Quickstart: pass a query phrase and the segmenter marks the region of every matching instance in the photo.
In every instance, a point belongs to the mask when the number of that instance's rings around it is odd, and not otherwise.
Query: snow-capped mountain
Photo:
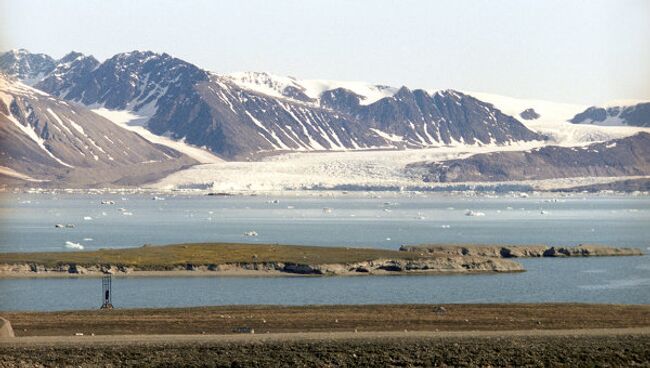
[[[44,91],[57,92],[56,95],[66,95],[75,85],[83,85],[87,80],[89,74],[101,63],[92,56],[86,56],[77,52],[71,52],[61,59],[57,61],[55,67],[45,77],[38,81],[35,87]]]
[[[56,62],[53,71],[34,86],[59,97],[95,108],[131,111],[147,118],[140,122],[152,132],[208,149],[226,159],[249,158],[262,153],[277,151],[316,151],[418,148],[453,144],[482,145],[500,145],[523,141],[544,140],[543,136],[531,131],[514,118],[477,99],[456,91],[440,91],[435,93],[354,82],[336,82],[279,77],[264,73],[240,73],[221,76],[207,72],[191,64],[164,54],[134,51],[117,55],[96,66],[93,58],[74,53]]]
[[[24,49],[15,49],[4,53],[0,54],[0,70],[9,75],[16,77],[26,84],[30,85],[41,80],[55,69],[56,65],[56,61],[50,56],[43,54],[34,54]]]
[[[139,183],[159,178],[186,165],[205,164],[175,173],[159,183],[157,187],[211,187],[219,190],[305,188],[353,185],[361,187],[405,187],[423,185],[433,174],[426,171],[445,161],[467,169],[464,178],[492,177],[501,170],[500,180],[525,178],[517,167],[530,160],[539,163],[540,172],[567,176],[574,168],[562,158],[574,157],[576,165],[599,161],[590,168],[592,176],[641,172],[647,168],[639,160],[624,164],[626,150],[593,144],[629,137],[650,128],[627,126],[602,126],[591,124],[572,124],[570,120],[586,110],[588,106],[515,98],[475,92],[398,88],[366,83],[300,79],[263,73],[214,74],[171,55],[137,51],[118,54],[103,62],[74,51],[59,60],[17,49],[0,55],[0,70],[37,88],[6,79],[1,88],[6,113],[0,116],[3,145],[1,173],[14,177],[53,178],[64,183]],[[628,125],[641,125],[648,108],[642,104],[633,109],[622,108],[616,112],[617,119],[625,118]],[[502,163],[478,160],[487,153],[504,158]],[[593,149],[605,149],[603,156],[593,155]],[[551,145],[548,150],[528,151]],[[498,166],[510,162],[513,168]],[[572,155],[576,149],[585,154]],[[477,162],[463,161],[476,157]]]
[[[111,110],[148,111],[155,111],[156,107],[177,98],[181,95],[191,93],[194,85],[200,81],[207,80],[207,73],[192,65],[165,54],[160,55],[155,53],[134,51],[128,53],[118,54],[102,63],[95,63],[94,58],[75,53],[73,61],[67,61],[68,57],[59,61],[54,73],[35,85],[35,87],[64,99],[81,103],[87,106],[101,106]],[[72,66],[62,68],[62,64]],[[56,72],[63,69],[61,73]]]
[[[600,107],[592,106],[574,116],[569,122],[576,124],[590,124],[602,126],[627,126],[650,127],[650,101],[627,106],[618,106]]]
[[[197,162],[180,153],[162,146],[153,145],[138,135],[117,126],[109,121],[81,106],[66,102],[0,74],[0,165],[5,176],[28,178],[36,180],[56,180],[58,186],[67,183],[87,185],[118,183],[137,183],[156,179],[166,172],[172,172]]]

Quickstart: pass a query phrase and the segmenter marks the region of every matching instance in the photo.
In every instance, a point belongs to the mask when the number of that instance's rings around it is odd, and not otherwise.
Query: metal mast
[[[100,309],[113,309],[113,306],[111,302],[112,294],[111,286],[112,278],[111,280],[111,275],[107,275],[102,277],[102,288],[103,302]]]

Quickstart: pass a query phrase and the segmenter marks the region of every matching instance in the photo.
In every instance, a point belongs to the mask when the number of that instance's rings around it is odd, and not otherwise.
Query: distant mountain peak
[[[2,70],[7,74],[17,77],[25,83],[30,85],[35,83],[53,70],[56,65],[56,61],[48,55],[31,53],[25,49],[13,49],[0,55],[0,70]]]
[[[610,106],[606,107],[592,106],[574,116],[570,121],[572,124],[587,124],[607,126],[617,126],[624,125],[642,127],[650,127],[650,101],[627,106]]]

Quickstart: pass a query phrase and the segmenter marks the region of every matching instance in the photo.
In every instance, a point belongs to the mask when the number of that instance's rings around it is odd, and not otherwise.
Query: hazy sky
[[[215,72],[255,70],[302,78],[356,80],[416,88],[451,88],[495,93],[521,97],[596,104],[610,99],[650,99],[650,0],[530,1],[521,0],[413,1],[368,0],[288,1],[251,0],[247,1],[75,0],[0,0],[0,50],[23,48],[60,57],[71,50],[92,54],[102,60],[116,53],[136,49],[166,52]]]

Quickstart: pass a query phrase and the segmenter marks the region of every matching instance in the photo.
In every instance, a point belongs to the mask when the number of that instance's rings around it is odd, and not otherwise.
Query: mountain
[[[0,162],[3,179],[13,178],[42,181],[51,181],[57,186],[135,185],[159,178],[169,173],[196,163],[187,156],[166,147],[152,144],[136,134],[117,126],[106,119],[81,106],[66,102],[0,74]]]
[[[620,106],[600,107],[592,106],[574,116],[570,121],[572,124],[591,124],[605,126],[619,126],[624,125],[642,127],[650,127],[650,102],[645,102],[627,106]]]
[[[101,63],[92,56],[86,56],[77,52],[71,52],[56,62],[56,64],[53,69],[45,77],[38,81],[35,87],[44,91],[56,91],[59,96],[65,97],[75,86],[82,85],[87,82],[87,75],[91,72]]]
[[[464,159],[457,159],[441,162],[427,162],[408,165],[408,169],[417,176],[421,176],[426,182],[473,182],[550,179],[554,178],[593,177],[650,176],[650,133],[641,132],[633,136],[602,143],[597,143],[582,147],[570,147],[548,146],[527,151],[509,152],[497,152],[474,155]]]
[[[9,75],[14,76],[22,81],[26,84],[31,84],[42,79],[54,70],[56,66],[56,61],[50,56],[43,54],[34,54],[24,49],[16,49],[0,54],[0,70]]]
[[[194,65],[166,54],[135,51],[116,55],[98,65],[92,57],[75,54],[55,62],[54,71],[34,85],[47,93],[94,108],[131,111],[143,117],[141,123],[154,134],[167,136],[200,147],[204,147],[226,159],[250,159],[269,152],[388,149],[419,148],[453,144],[484,145],[505,145],[523,141],[545,140],[543,136],[533,132],[516,119],[471,96],[452,90],[430,92],[352,82],[301,80],[289,77],[279,77],[264,73],[240,73],[228,75],[218,75],[202,70]]]

